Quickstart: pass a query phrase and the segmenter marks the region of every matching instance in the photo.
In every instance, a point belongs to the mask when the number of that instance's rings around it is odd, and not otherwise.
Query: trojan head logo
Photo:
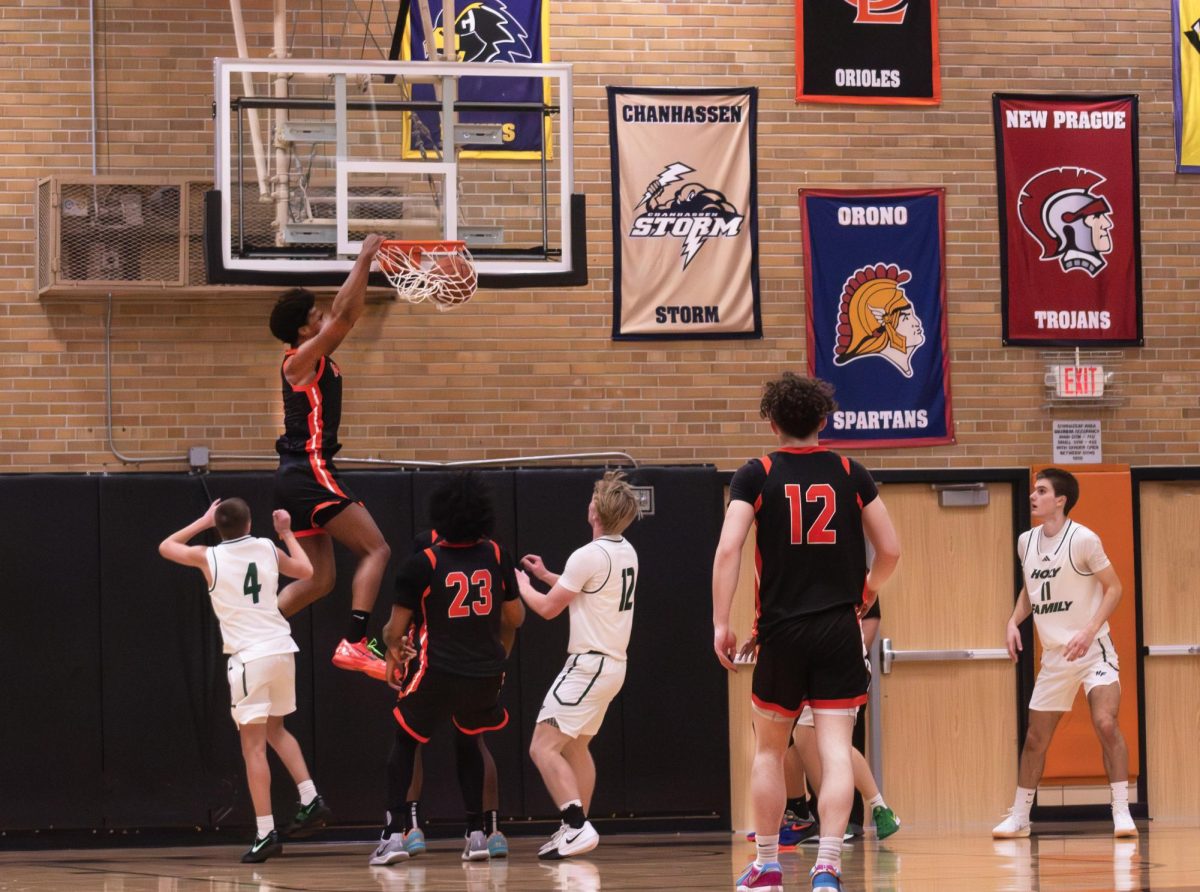
[[[856,10],[855,24],[903,24],[907,9],[907,0],[844,0]]]
[[[859,269],[845,281],[840,303],[834,357],[835,365],[843,365],[867,357],[879,357],[890,363],[906,377],[912,377],[911,358],[925,340],[921,322],[901,285],[912,279],[911,273],[896,266],[880,263]]]
[[[1106,199],[1095,190],[1106,179],[1095,171],[1074,167],[1065,167],[1042,171],[1025,183],[1018,198],[1018,214],[1024,228],[1041,248],[1041,261],[1058,261],[1064,273],[1078,269],[1094,277],[1108,264],[1103,256],[1112,250],[1112,210]]]
[[[1197,52],[1200,52],[1200,19],[1196,20],[1189,29],[1183,32],[1185,37]]]
[[[486,0],[486,2],[471,2],[457,14],[454,26],[457,61],[479,62],[531,60],[534,55],[528,44],[528,32],[512,15],[502,0]],[[444,45],[444,31],[440,12],[434,23],[434,45],[441,50]]]
[[[740,233],[744,218],[722,193],[696,182],[685,182],[664,199],[667,185],[682,181],[685,175],[695,171],[690,166],[677,162],[666,166],[658,176],[650,182],[635,209],[645,206],[646,210],[635,218],[629,234],[630,238],[656,238],[673,237],[682,240],[680,254],[683,258],[683,270],[687,267],[709,238],[736,238]]]

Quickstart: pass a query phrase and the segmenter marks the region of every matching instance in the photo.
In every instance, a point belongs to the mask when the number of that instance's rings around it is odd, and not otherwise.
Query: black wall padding
[[[634,622],[622,705],[626,809],[637,816],[658,813],[729,813],[728,769],[729,765],[727,677],[712,651],[711,567],[722,521],[723,491],[712,468],[646,468],[633,475],[636,483],[654,488],[655,514],[635,522],[626,535],[638,550],[640,578],[635,589]]]
[[[520,730],[528,721],[522,712],[519,683],[520,638],[520,632],[511,656],[501,700],[511,717],[507,728],[485,735],[486,744],[496,762],[501,814],[505,816],[525,815],[524,790],[525,757]],[[425,815],[434,820],[459,821],[463,816],[463,805],[456,781],[452,729],[448,727],[439,731],[424,750],[423,756],[426,781],[422,802]],[[496,516],[492,537],[516,559],[515,548],[515,473],[507,470],[479,471],[491,491]],[[414,475],[413,506],[416,532],[430,529],[429,509],[433,492],[450,478],[449,472],[421,470]]]
[[[589,542],[593,536],[587,521],[587,509],[595,480],[603,473],[594,469],[518,470],[516,495],[519,554],[539,554],[550,571],[560,574],[570,553]],[[527,751],[541,703],[566,660],[569,629],[567,611],[549,622],[530,611],[521,635],[521,699],[526,721],[522,728],[522,750]],[[590,745],[598,776],[590,814],[599,817],[627,812],[623,775],[623,725],[621,703],[627,692],[622,691],[608,710],[603,726]],[[557,815],[557,804],[552,802],[536,769],[526,755],[526,806],[530,816],[541,817]],[[546,588],[535,582],[540,591]]]
[[[304,612],[312,617],[312,640],[308,647],[313,669],[315,756],[310,765],[315,780],[339,822],[380,824],[386,807],[385,772],[395,722],[391,714],[395,694],[388,686],[365,675],[336,668],[329,662],[339,640],[345,635],[351,608],[351,580],[358,560],[344,547],[335,545],[337,579],[334,591]],[[412,540],[412,474],[398,471],[353,471],[342,474],[352,491],[362,500],[393,551],[373,612],[369,635],[378,638],[390,613],[392,584],[400,556]]]
[[[79,476],[0,476],[0,529],[3,618],[0,622],[0,677],[5,679],[0,744],[0,829],[40,827],[87,828],[102,825],[102,754],[100,734],[101,679],[99,601],[98,479]]]

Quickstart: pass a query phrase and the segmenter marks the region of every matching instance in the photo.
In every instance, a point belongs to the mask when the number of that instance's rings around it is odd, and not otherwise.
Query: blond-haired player
[[[1018,784],[1012,811],[992,832],[997,839],[1030,836],[1030,812],[1051,739],[1063,713],[1070,710],[1081,683],[1084,687],[1111,787],[1114,837],[1138,835],[1128,807],[1128,750],[1117,720],[1120,701],[1119,664],[1107,622],[1121,598],[1122,586],[1097,534],[1067,517],[1080,496],[1077,478],[1063,469],[1047,468],[1037,474],[1030,498],[1031,517],[1042,524],[1020,535],[1017,550],[1022,566],[1023,586],[1006,629],[1008,651],[1014,662],[1022,647],[1019,626],[1031,613],[1044,652],[1030,703],[1028,728],[1019,763]]]
[[[569,608],[570,632],[567,663],[544,698],[529,752],[562,816],[562,825],[539,851],[539,859],[556,860],[582,854],[595,848],[599,837],[586,815],[595,785],[595,766],[587,746],[600,727],[609,704],[622,687],[626,672],[626,652],[632,627],[639,559],[633,547],[621,534],[641,513],[635,493],[621,472],[608,472],[596,483],[586,514],[593,533],[592,541],[571,554],[561,575],[548,571],[539,555],[531,554],[521,558],[522,566],[551,589],[545,596],[533,588],[526,573],[518,572],[518,588],[529,609],[548,620]]]
[[[241,860],[248,863],[259,863],[283,850],[272,816],[267,745],[274,749],[297,785],[301,804],[287,834],[301,836],[327,824],[330,813],[311,779],[299,745],[283,724],[284,716],[295,711],[294,653],[298,650],[288,623],[278,609],[278,579],[280,571],[296,579],[307,579],[313,572],[310,560],[295,540],[288,511],[273,511],[274,527],[285,549],[278,548],[271,540],[250,536],[251,512],[243,499],[215,500],[203,516],[164,539],[158,549],[163,558],[199,569],[204,575],[229,660],[227,673],[231,691],[231,711],[239,733],[257,825],[256,838]],[[223,541],[212,547],[187,545],[196,535],[215,526]]]

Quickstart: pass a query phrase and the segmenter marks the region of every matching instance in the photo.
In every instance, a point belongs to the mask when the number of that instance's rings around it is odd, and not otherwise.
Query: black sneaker
[[[308,805],[297,805],[297,812],[292,821],[286,829],[285,833],[288,837],[303,838],[311,835],[328,825],[332,813],[321,796],[317,795]]]
[[[265,837],[260,838],[256,837],[250,848],[241,858],[241,863],[261,863],[274,856],[281,854],[283,849],[277,830],[273,830]]]

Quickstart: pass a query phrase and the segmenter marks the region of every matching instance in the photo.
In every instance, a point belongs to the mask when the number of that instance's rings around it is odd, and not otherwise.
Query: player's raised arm
[[[310,579],[313,573],[312,565],[308,556],[300,546],[291,528],[290,514],[286,510],[276,509],[272,515],[275,531],[285,547],[276,549],[279,569],[285,574],[295,579]]]
[[[221,500],[217,499],[210,506],[204,515],[166,538],[160,544],[158,549],[161,556],[181,565],[197,567],[203,570],[208,579],[208,571],[206,555],[207,547],[186,545],[190,540],[200,533],[215,526],[215,512]]]
[[[548,620],[557,617],[579,593],[566,588],[558,582],[559,576],[554,574],[547,574],[554,577],[555,582],[550,592],[544,595],[533,588],[528,575],[522,571],[517,571],[516,575],[519,594],[531,610],[543,618]]]

